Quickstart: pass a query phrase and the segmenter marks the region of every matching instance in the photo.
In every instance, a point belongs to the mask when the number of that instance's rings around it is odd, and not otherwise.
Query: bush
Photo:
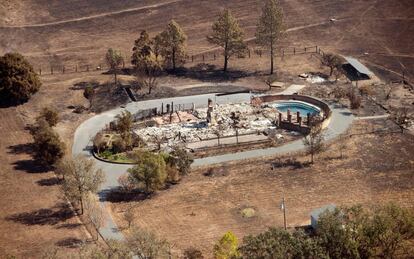
[[[167,174],[167,177],[166,181],[172,184],[175,184],[179,182],[180,180],[180,174],[176,167],[167,166],[166,170]]]
[[[238,240],[236,236],[231,232],[230,231],[221,237],[221,239],[215,244],[214,249],[214,257],[217,259],[228,259],[236,257],[236,259],[239,255],[238,248]]]
[[[118,153],[124,152],[128,149],[127,148],[126,144],[124,140],[120,138],[119,138],[114,141],[113,141],[112,145],[112,149],[113,153],[117,154]]]
[[[204,257],[201,251],[195,248],[191,248],[193,247],[186,249],[183,256],[184,259],[203,259]]]
[[[113,155],[112,151],[108,150],[105,150],[105,151],[99,154],[102,158],[107,159],[108,159]]]
[[[142,186],[146,193],[151,193],[156,191],[163,187],[165,183],[167,176],[166,169],[166,165],[164,159],[159,155],[146,151],[141,151],[134,154],[137,165],[130,169],[127,170],[137,187],[138,186]]]
[[[91,100],[95,94],[95,91],[93,86],[91,86],[89,85],[85,87],[83,94],[86,99]]]
[[[132,191],[135,187],[133,182],[128,174],[123,174],[118,178],[118,182],[121,187],[122,191],[123,191],[128,193]]]
[[[52,127],[56,125],[59,121],[59,116],[57,110],[53,108],[44,107],[41,112],[38,118],[38,119],[42,118],[47,121],[50,127]]]
[[[189,173],[191,165],[194,161],[192,155],[189,153],[184,149],[178,146],[175,146],[170,154],[170,155],[167,160],[168,164],[177,168],[181,175],[185,175]]]
[[[43,119],[39,119],[36,126],[31,129],[31,133],[34,139],[34,145],[33,143],[35,153],[34,157],[42,164],[47,165],[52,165],[56,163],[60,159],[64,156],[65,148],[65,144],[60,140],[59,135],[55,132],[53,130],[49,125],[47,121]]]
[[[14,105],[23,103],[29,100],[32,95],[38,91],[41,86],[40,79],[29,62],[21,55],[17,53],[10,53],[0,56],[0,103],[10,105]]]

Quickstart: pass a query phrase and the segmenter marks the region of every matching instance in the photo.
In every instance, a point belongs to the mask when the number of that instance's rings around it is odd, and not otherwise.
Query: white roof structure
[[[359,73],[368,75],[369,76],[373,75],[373,72],[369,70],[366,66],[361,63],[356,59],[351,57],[344,57],[349,64],[356,69]]]

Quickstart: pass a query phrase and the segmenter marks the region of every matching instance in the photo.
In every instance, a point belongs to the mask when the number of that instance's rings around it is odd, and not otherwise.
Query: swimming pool
[[[271,105],[277,109],[277,110],[281,112],[285,112],[289,109],[292,114],[296,114],[296,112],[300,112],[301,116],[305,116],[309,113],[312,115],[317,115],[321,113],[320,108],[317,107],[313,105],[302,102],[296,101],[280,101],[275,103]]]

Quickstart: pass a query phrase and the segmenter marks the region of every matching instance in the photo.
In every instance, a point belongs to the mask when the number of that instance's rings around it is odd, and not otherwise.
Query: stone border
[[[322,125],[322,129],[325,129],[330,123],[330,121],[332,116],[332,112],[328,104],[316,98],[308,96],[295,94],[289,95],[279,94],[281,95],[267,95],[255,97],[252,98],[252,103],[267,103],[284,100],[285,101],[289,101],[289,100],[305,102],[315,106],[321,109],[322,110],[324,115]]]
[[[121,165],[133,165],[136,163],[124,162],[117,162],[105,159],[99,156],[98,156],[94,150],[92,150],[91,153],[94,158],[100,161],[107,163]]]

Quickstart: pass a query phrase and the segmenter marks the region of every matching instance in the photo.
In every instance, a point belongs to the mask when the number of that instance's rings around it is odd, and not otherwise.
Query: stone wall
[[[269,95],[263,96],[253,97],[251,101],[252,104],[259,104],[268,102],[272,102],[282,100],[292,100],[305,102],[316,106],[321,109],[323,113],[323,117],[322,128],[326,128],[329,125],[332,113],[330,107],[324,102],[313,97],[306,96],[293,94],[294,95]],[[309,133],[309,128],[305,125],[301,126],[295,123],[286,121],[282,121],[280,124],[281,128],[296,131],[305,134]]]

